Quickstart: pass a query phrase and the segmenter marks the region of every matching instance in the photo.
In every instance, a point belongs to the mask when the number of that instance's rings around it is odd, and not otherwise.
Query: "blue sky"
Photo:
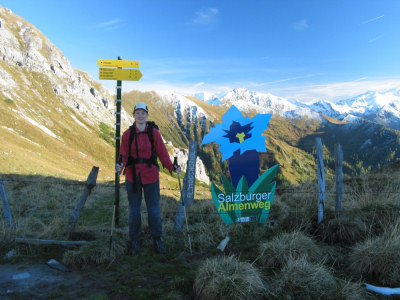
[[[123,91],[134,89],[143,90],[160,90],[171,89],[183,94],[206,92],[214,93],[235,88],[244,88],[288,98],[296,98],[304,102],[313,102],[321,99],[336,100],[348,98],[372,89],[382,90],[400,86],[400,1],[396,0],[334,0],[327,1],[321,0],[250,0],[246,1],[222,0],[215,1],[169,0],[118,0],[110,1],[96,0],[56,0],[0,0],[0,5],[5,6],[34,25],[59,48],[70,61],[73,67],[87,72],[98,80],[98,59],[115,59],[119,56],[127,60],[138,60],[143,77],[137,82],[122,81]],[[101,80],[102,84],[114,91],[115,81]]]

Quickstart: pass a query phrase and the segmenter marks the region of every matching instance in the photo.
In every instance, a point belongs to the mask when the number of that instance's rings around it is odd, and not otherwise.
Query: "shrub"
[[[8,98],[3,100],[8,104],[13,104],[14,102],[12,99]]]
[[[260,299],[266,291],[263,281],[259,272],[252,264],[245,262],[241,262],[233,256],[227,257],[218,257],[211,259],[207,259],[199,268],[194,284],[194,289],[196,296],[200,299]]]
[[[100,130],[99,137],[103,139],[108,143],[112,145],[115,145],[115,141],[114,139],[115,133],[110,126],[102,122],[101,121],[99,126]]]

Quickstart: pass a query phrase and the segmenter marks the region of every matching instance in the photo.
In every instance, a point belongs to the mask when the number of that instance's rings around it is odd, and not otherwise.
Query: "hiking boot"
[[[161,238],[155,238],[154,241],[154,246],[156,251],[160,254],[164,254],[166,253],[166,249],[161,240]]]
[[[129,254],[131,255],[135,255],[139,253],[140,249],[140,242],[138,241],[133,241],[131,244],[131,249],[130,247]]]

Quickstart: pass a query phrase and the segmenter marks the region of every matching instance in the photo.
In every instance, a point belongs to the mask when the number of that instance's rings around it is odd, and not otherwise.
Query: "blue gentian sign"
[[[254,221],[264,224],[267,219],[273,200],[275,191],[276,183],[272,181],[278,170],[279,165],[275,165],[259,177],[259,152],[267,152],[265,144],[265,138],[261,133],[268,128],[268,122],[273,114],[261,114],[254,116],[251,120],[248,116],[243,117],[242,113],[234,105],[222,116],[222,123],[217,123],[203,139],[202,144],[203,145],[213,142],[220,145],[219,150],[222,154],[222,162],[228,159],[231,182],[221,174],[221,180],[225,191],[220,190],[213,182],[211,186],[211,191],[214,203],[225,224],[229,225],[238,222],[247,222]]]

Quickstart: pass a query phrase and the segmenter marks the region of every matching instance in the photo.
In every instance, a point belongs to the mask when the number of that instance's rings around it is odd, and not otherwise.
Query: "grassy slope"
[[[0,166],[0,173],[30,174],[35,173],[70,178],[85,178],[93,165],[99,166],[104,172],[99,173],[99,178],[105,179],[112,177],[112,171],[114,152],[113,147],[98,137],[99,133],[99,128],[88,123],[78,114],[58,100],[51,89],[42,78],[36,78],[39,74],[31,74],[25,73],[26,77],[32,80],[32,86],[22,88],[17,91],[18,97],[9,98],[0,94],[0,112],[2,117],[0,121],[0,139],[4,142],[0,144],[1,158],[5,163]],[[28,117],[45,126],[61,139],[59,141],[25,119],[18,111],[24,111]],[[82,127],[71,117],[73,114],[86,128]],[[111,171],[111,175],[106,174]],[[16,70],[15,74],[19,74]]]
[[[36,174],[51,175],[63,178],[85,179],[90,171],[93,165],[100,166],[99,180],[105,180],[113,177],[113,164],[114,150],[112,146],[105,143],[103,139],[97,138],[100,132],[98,124],[90,124],[79,114],[65,105],[54,93],[54,87],[43,74],[28,71],[24,68],[10,63],[9,61],[1,60],[0,67],[10,74],[17,85],[10,94],[6,88],[0,94],[0,154],[0,173],[29,174]],[[25,24],[33,29],[28,33],[37,36],[42,42],[44,46],[39,50],[44,57],[50,57],[51,44],[32,24],[28,24],[25,20],[16,15],[5,13],[2,17],[14,35],[23,51],[28,51],[29,46],[22,41],[17,23]],[[20,112],[47,128],[60,138],[59,140],[52,137],[25,119]],[[83,124],[85,128],[77,123],[72,117],[73,116]],[[68,100],[74,101],[73,94]],[[93,82],[93,87],[101,84]],[[64,81],[59,83],[63,87]],[[81,72],[85,78],[85,73]]]

